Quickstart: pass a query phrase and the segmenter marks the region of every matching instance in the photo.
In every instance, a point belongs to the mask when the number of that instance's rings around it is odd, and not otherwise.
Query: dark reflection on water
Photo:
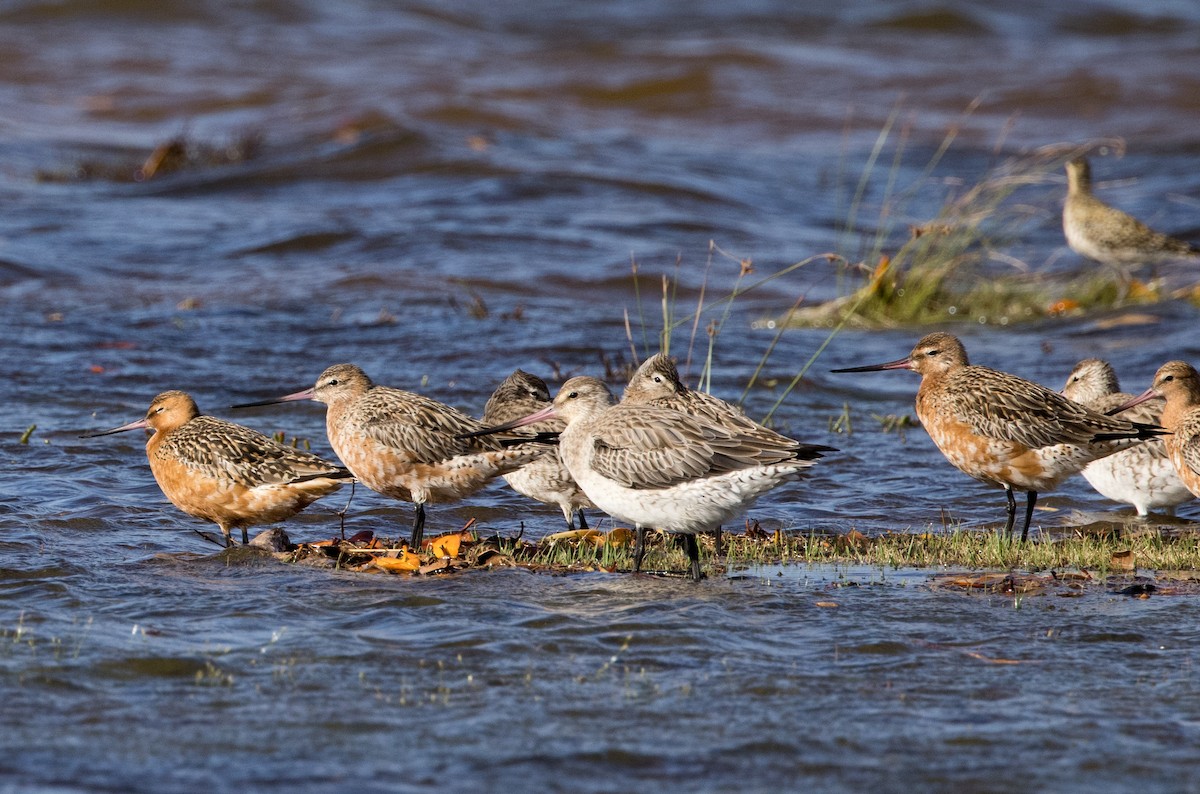
[[[824,251],[859,252],[841,232],[863,164],[898,101],[897,124],[857,218],[865,236],[894,219],[896,241],[1001,157],[1051,143],[1125,138],[1126,156],[1095,159],[1102,195],[1168,232],[1195,230],[1200,178],[1195,168],[1199,13],[1193,4],[800,4],[780,2],[424,5],[283,3],[78,2],[13,2],[0,10],[0,295],[4,376],[0,381],[0,681],[0,786],[23,790],[634,790],[656,785],[682,790],[1188,789],[1197,741],[1196,606],[1189,598],[1132,599],[1097,589],[1077,598],[976,596],[928,587],[926,573],[765,567],[692,586],[672,578],[501,572],[420,581],[289,568],[244,551],[213,553],[153,485],[137,434],[81,441],[79,433],[137,419],[158,390],[187,388],[205,411],[308,386],[327,364],[354,360],[378,380],[479,412],[496,383],[518,366],[551,378],[619,370],[631,360],[625,311],[640,355],[657,344],[662,273],[677,279],[675,315],[733,290],[746,259],[759,279]],[[877,531],[999,524],[1004,498],[952,471],[919,428],[884,434],[878,416],[912,413],[912,373],[835,376],[828,369],[902,357],[922,331],[841,332],[774,417],[787,433],[840,448],[808,479],[765,497],[752,516],[770,528]],[[973,358],[1058,387],[1080,357],[1111,358],[1129,392],[1143,389],[1161,360],[1199,357],[1192,305],[1179,303],[1105,316],[995,325],[955,324]],[[757,321],[839,293],[846,275],[821,258],[736,300],[714,345],[714,392],[740,395],[776,332]],[[1016,194],[1033,218],[1006,252],[1038,271],[1070,274],[1090,267],[1065,250],[1057,221],[1064,181],[1057,174]],[[430,508],[431,532],[478,520],[485,529],[535,537],[558,529],[562,517],[495,486],[468,503]],[[1052,532],[1131,520],[1074,480],[1043,498],[1036,522]],[[829,331],[784,333],[746,403],[760,417]],[[304,439],[328,454],[319,405],[241,412],[238,422]],[[346,528],[392,534],[412,520],[409,507],[358,491]],[[953,124],[958,138],[911,201],[879,219],[892,167],[898,190],[916,180]],[[134,182],[158,144],[188,140],[194,157],[182,170]],[[716,310],[672,338],[689,376],[698,373]],[[336,532],[337,496],[289,521],[292,536],[311,540]],[[849,404],[853,434],[828,430]]]

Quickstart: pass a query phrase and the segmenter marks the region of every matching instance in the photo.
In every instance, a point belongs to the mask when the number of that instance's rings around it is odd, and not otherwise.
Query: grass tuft
[[[891,170],[885,176],[884,198],[875,232],[858,234],[855,226],[865,185],[876,178],[877,151],[868,161],[846,223],[842,247],[860,251],[857,257],[842,253],[850,265],[847,293],[826,303],[788,312],[788,322],[793,326],[840,327],[844,325],[869,328],[917,326],[956,320],[1001,325],[1069,312],[1078,312],[1160,300],[1161,293],[1154,285],[1131,284],[1123,274],[1100,268],[1089,268],[1085,274],[1063,279],[1040,272],[1006,252],[1024,235],[1031,222],[1043,220],[1047,210],[1016,200],[1021,188],[1060,182],[1065,162],[1100,146],[1121,150],[1120,141],[1098,141],[1084,145],[1054,145],[1002,159],[989,167],[976,183],[965,187],[956,179],[941,183],[946,194],[938,214],[924,222],[902,225],[908,203],[934,183],[930,174],[956,135],[952,130],[914,184],[899,193],[894,188],[905,140],[900,139]],[[890,132],[890,124],[882,132],[879,147]]]

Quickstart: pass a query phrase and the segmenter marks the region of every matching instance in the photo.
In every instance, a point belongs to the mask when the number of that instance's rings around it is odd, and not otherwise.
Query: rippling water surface
[[[844,3],[358,4],[62,1],[6,3],[0,11],[0,292],[4,378],[0,380],[0,575],[1,787],[16,790],[633,790],[652,785],[691,790],[1064,790],[1195,789],[1197,606],[1191,598],[1128,599],[1097,590],[1079,598],[970,596],[931,587],[926,573],[760,568],[701,583],[601,574],[562,577],[511,571],[419,580],[287,568],[241,551],[213,554],[154,486],[137,434],[81,441],[78,433],[138,419],[158,390],[186,388],[206,411],[307,386],[327,364],[353,360],[381,381],[479,412],[493,387],[517,366],[549,378],[617,369],[631,359],[624,318],[629,313],[639,357],[656,344],[661,274],[675,279],[678,309],[731,292],[747,259],[757,280],[828,250],[854,256],[860,245],[844,233],[858,179],[890,117],[890,137],[861,203],[858,229],[874,236],[887,183],[921,185],[894,224],[927,222],[945,199],[1002,158],[1052,144],[1106,141],[1093,162],[1102,196],[1169,232],[1199,238],[1200,13],[1193,2]],[[775,419],[799,438],[840,447],[807,482],[776,490],[753,515],[786,528],[885,530],[998,522],[1004,499],[951,470],[921,431],[883,434],[871,415],[910,413],[917,380],[908,373],[830,376],[828,369],[904,356],[920,329],[839,333]],[[1130,315],[955,326],[975,359],[1057,386],[1079,357],[1104,355],[1137,392],[1166,358],[1200,358],[1192,305],[1173,302]],[[736,398],[775,334],[761,320],[840,293],[845,274],[821,259],[734,300],[715,345],[713,391]],[[995,268],[1071,273],[1090,267],[1065,249],[1057,221],[1065,180],[1056,175],[1017,194],[1029,220]],[[497,486],[464,504],[430,509],[433,531],[476,517],[498,532],[555,532],[562,518]],[[796,329],[781,336],[747,409],[762,416],[829,331]],[[1043,526],[1070,526],[1081,512],[1128,518],[1077,480],[1044,499]],[[237,420],[326,444],[318,405],[245,412]],[[411,521],[409,507],[360,491],[348,528],[390,531]],[[338,504],[319,503],[288,524],[298,538],[328,536]],[[146,178],[156,146],[183,137],[189,162]],[[672,349],[695,375],[712,310],[688,363],[689,327],[676,331]],[[957,137],[926,181],[921,173],[951,129]],[[828,431],[849,402],[855,433]]]

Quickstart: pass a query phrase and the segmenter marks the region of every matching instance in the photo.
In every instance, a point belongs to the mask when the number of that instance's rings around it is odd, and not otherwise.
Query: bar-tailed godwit
[[[166,391],[154,397],[145,418],[108,430],[85,435],[92,437],[145,428],[153,431],[145,447],[153,476],[167,499],[186,514],[215,522],[220,527],[228,547],[232,545],[231,530],[241,528],[243,543],[248,543],[248,527],[285,520],[347,482],[352,476],[349,471],[307,452],[280,444],[255,430],[200,413],[192,397],[181,391]]]
[[[1120,268],[1200,257],[1200,251],[1188,243],[1154,231],[1132,216],[1101,201],[1092,194],[1090,165],[1085,157],[1079,157],[1067,163],[1068,191],[1063,213],[1063,229],[1069,247],[1078,254],[1103,264]]]
[[[1028,492],[1022,536],[1025,541],[1038,493],[1048,491],[1089,463],[1145,439],[1164,433],[1161,427],[1127,421],[1097,413],[1041,385],[990,368],[970,365],[963,344],[950,333],[936,332],[921,339],[908,357],[888,363],[842,369],[833,372],[862,372],[908,368],[922,376],[916,399],[916,413],[937,447],[954,466],[977,480],[1004,488],[1007,499],[1006,533],[1012,533],[1017,510],[1013,489]]]
[[[563,385],[550,406],[529,416],[488,430],[505,430],[559,416],[567,423],[559,441],[563,459],[574,479],[598,508],[637,527],[654,527],[685,535],[692,579],[701,579],[697,533],[710,531],[752,505],[757,498],[783,482],[801,477],[828,449],[780,437],[776,444],[706,418],[663,407],[625,403],[613,405],[613,396],[604,382],[592,377],[574,377]]]
[[[722,421],[735,421],[750,427],[757,424],[747,417],[742,409],[708,393],[690,389],[683,383],[676,366],[669,356],[659,352],[644,361],[631,377],[622,394],[621,402],[672,408],[693,415],[704,416]]]
[[[455,502],[481,489],[494,478],[515,470],[542,455],[545,446],[534,442],[509,445],[493,438],[464,438],[484,425],[457,409],[418,394],[374,384],[359,366],[337,363],[320,374],[314,387],[276,398],[233,406],[237,408],[312,399],[327,405],[326,429],[330,444],[344,465],[366,486],[382,494],[416,505],[410,545],[419,549],[425,520],[425,503]]]
[[[662,352],[650,357],[639,366],[625,388],[621,400],[623,404],[652,406],[676,410],[726,427],[735,428],[740,433],[750,438],[760,438],[765,445],[787,445],[795,442],[749,418],[741,408],[708,393],[691,389],[684,384],[675,364],[669,356]],[[646,529],[639,526],[636,535],[633,564],[634,573],[640,571],[645,549]],[[830,447],[821,447],[821,451],[837,451]]]
[[[542,455],[519,469],[501,475],[515,492],[539,502],[560,507],[569,528],[574,528],[574,515],[578,515],[579,527],[585,530],[588,526],[582,509],[595,507],[575,482],[563,463],[557,447],[547,445]],[[502,382],[487,401],[481,423],[490,426],[500,424],[528,415],[551,404],[551,399],[547,385],[541,378],[518,369]],[[559,434],[566,425],[560,418],[552,418],[528,428],[539,433]]]
[[[1138,516],[1145,516],[1155,509],[1173,515],[1177,506],[1194,498],[1180,478],[1170,458],[1163,438],[1154,438],[1088,464],[1081,473],[1097,492],[1109,499],[1135,506]],[[1063,394],[1095,411],[1106,414],[1129,401],[1133,395],[1120,392],[1119,383],[1113,367],[1106,361],[1090,358],[1079,362],[1069,375],[1063,390]],[[1148,401],[1120,413],[1120,418],[1149,424],[1161,423],[1164,402],[1161,398]]]
[[[1125,410],[1158,397],[1165,399],[1166,404],[1162,411],[1161,424],[1172,433],[1164,438],[1168,452],[1180,478],[1191,493],[1200,497],[1200,375],[1192,365],[1182,361],[1171,361],[1159,368],[1149,389],[1121,406],[1119,410]]]

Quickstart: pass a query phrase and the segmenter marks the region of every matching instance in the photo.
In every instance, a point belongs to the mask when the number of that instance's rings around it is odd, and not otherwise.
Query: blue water
[[[0,9],[0,345],[5,377],[0,378],[0,791],[640,790],[1193,790],[1197,721],[1195,598],[1125,598],[1098,584],[1080,597],[967,594],[938,586],[927,571],[761,568],[691,585],[675,578],[481,571],[441,580],[370,576],[284,565],[246,552],[214,553],[152,482],[138,433],[83,441],[78,434],[138,419],[159,390],[188,389],[206,411],[327,448],[319,405],[229,413],[228,405],[307,387],[327,364],[354,360],[376,379],[479,413],[494,386],[517,366],[557,382],[572,374],[613,372],[657,346],[662,275],[671,276],[674,316],[812,257],[816,260],[705,313],[694,341],[685,322],[671,341],[687,375],[699,373],[714,321],[713,392],[736,399],[775,336],[769,324],[803,295],[807,306],[840,295],[853,276],[817,254],[863,255],[881,230],[891,249],[999,163],[1047,147],[1090,144],[1099,194],[1162,230],[1197,240],[1200,13],[1193,3],[844,4],[740,3],[456,5],[124,2],[13,2]],[[919,428],[885,434],[875,416],[912,413],[912,373],[835,377],[829,369],[901,358],[925,329],[842,330],[774,417],[793,436],[839,448],[806,480],[762,499],[752,517],[773,528],[868,532],[998,524],[1004,498],[952,470]],[[976,361],[1059,387],[1078,358],[1106,356],[1135,393],[1167,358],[1199,359],[1195,306],[1182,300],[1099,315],[991,323],[946,316]],[[1093,267],[1066,250],[1058,223],[1065,180],[1056,170],[1012,196],[1023,222],[989,261],[990,272],[1067,278]],[[486,530],[535,537],[560,529],[561,516],[497,485],[465,503],[429,508],[431,533],[478,519]],[[782,334],[746,407],[761,417],[830,332],[799,328]],[[1094,519],[1131,520],[1077,479],[1041,499],[1034,525],[1058,532]],[[392,535],[411,521],[410,507],[359,490],[346,527]],[[294,539],[330,537],[343,501],[333,496],[287,523]],[[179,171],[136,180],[157,145],[182,136],[192,159]],[[888,132],[860,201],[853,198],[882,130]],[[829,430],[849,403],[854,433]],[[928,176],[923,171],[952,130],[954,140]]]

